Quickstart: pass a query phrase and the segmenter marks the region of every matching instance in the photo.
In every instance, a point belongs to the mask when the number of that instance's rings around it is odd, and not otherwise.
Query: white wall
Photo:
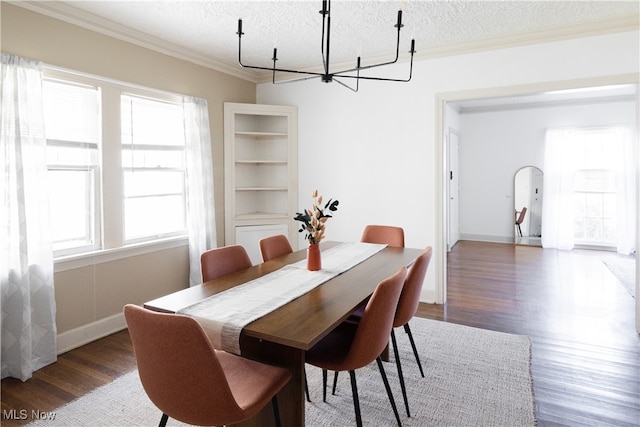
[[[338,240],[358,240],[365,223],[395,224],[405,228],[407,246],[415,247],[434,246],[434,255],[423,293],[423,301],[434,301],[445,277],[444,229],[442,215],[442,141],[440,135],[442,125],[439,99],[452,99],[462,92],[514,86],[542,87],[548,85],[556,88],[575,85],[572,81],[598,79],[639,72],[639,54],[638,31],[634,31],[419,61],[414,66],[413,80],[409,83],[363,82],[359,93],[353,93],[334,83],[328,84],[315,80],[280,85],[258,84],[256,98],[259,103],[297,105],[299,110],[299,200],[302,207],[311,202],[310,193],[316,187],[327,197],[339,198],[341,204],[338,213],[328,224],[328,238]],[[400,64],[387,69],[403,74],[408,64]]]
[[[544,172],[544,138],[546,129],[552,127],[626,125],[636,126],[635,98],[629,101],[575,105],[561,105],[553,107],[519,109],[508,111],[460,114],[459,154],[460,178],[460,231],[462,239],[501,242],[514,242],[514,176],[518,169],[524,166],[536,166]]]

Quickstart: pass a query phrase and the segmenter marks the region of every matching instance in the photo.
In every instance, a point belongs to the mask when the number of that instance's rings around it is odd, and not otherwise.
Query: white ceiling
[[[402,8],[404,27],[401,34],[400,61],[407,61],[411,37],[416,39],[416,59],[555,40],[576,36],[637,29],[639,25],[640,1],[550,0],[535,1],[410,0],[334,0],[331,4],[331,56],[332,72],[355,65],[356,56],[362,56],[362,65],[391,60],[395,54],[397,10]],[[322,25],[321,0],[252,0],[222,1],[218,0],[38,1],[27,0],[12,3],[96,31],[256,82],[270,81],[270,73],[240,68],[238,64],[237,18],[243,18],[243,63],[269,67],[274,45],[278,47],[278,67],[319,71],[322,63],[320,50]],[[576,98],[633,96],[637,84],[594,91],[578,91],[530,96],[471,100],[454,104],[454,108],[466,112],[551,101],[567,102]]]
[[[404,26],[400,43],[401,60],[407,61],[411,36],[416,38],[416,58],[420,58],[566,38],[578,34],[584,35],[638,28],[640,4],[637,0],[627,1],[562,1],[545,0],[541,1],[393,0],[384,1],[334,0],[331,6],[331,62],[337,70],[353,66],[358,55],[362,55],[362,65],[392,58],[395,54],[397,9],[402,8]],[[278,67],[318,70],[322,63],[320,52],[322,21],[320,13],[322,0],[230,1],[141,0],[135,1],[18,1],[16,4],[63,20],[257,82],[270,79],[268,74],[242,69],[237,64],[238,55],[237,18],[243,18],[243,61],[253,65],[270,66],[274,42],[278,48]]]

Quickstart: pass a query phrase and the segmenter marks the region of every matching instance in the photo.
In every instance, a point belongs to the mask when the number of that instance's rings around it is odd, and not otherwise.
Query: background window
[[[99,193],[100,184],[99,161],[100,133],[100,91],[97,87],[47,79],[43,84],[44,109],[47,150],[48,176],[53,247],[55,256],[59,256],[99,249],[101,245],[99,227],[100,198]]]
[[[615,246],[617,236],[616,223],[616,166],[612,149],[615,145],[614,134],[607,129],[592,129],[579,132],[580,143],[575,153],[576,167],[574,178],[575,221],[575,242],[582,244],[594,244],[608,246]]]
[[[121,95],[121,127],[122,161],[124,188],[124,233],[126,242],[150,240],[155,238],[186,234],[186,186],[184,121],[182,105],[173,103],[130,95]]]

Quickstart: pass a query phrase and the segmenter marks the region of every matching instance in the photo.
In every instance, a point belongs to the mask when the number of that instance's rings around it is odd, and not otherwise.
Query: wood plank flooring
[[[594,251],[559,251],[534,247],[464,241],[457,244],[448,256],[448,298],[446,306],[421,305],[419,315],[444,321],[510,333],[528,335],[532,341],[532,370],[538,422],[540,426],[566,425],[571,426],[640,426],[640,337],[635,330],[635,301],[604,265],[600,258],[620,256],[614,253]]]
[[[475,242],[459,242],[448,256],[448,302],[444,305],[421,304],[418,316],[493,330],[530,336],[532,341],[532,368],[538,425],[543,426],[640,426],[640,337],[634,330],[634,300],[601,262],[599,258],[617,254],[592,251],[558,251],[531,247]],[[136,368],[128,332],[122,331],[62,355],[57,362],[34,373],[34,377],[25,383],[9,378],[1,380],[2,424],[6,426],[24,425],[30,421],[32,410],[50,411]],[[18,419],[23,412],[27,419]]]

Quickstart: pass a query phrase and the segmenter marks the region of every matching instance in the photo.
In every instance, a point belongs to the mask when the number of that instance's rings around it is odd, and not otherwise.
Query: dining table
[[[292,379],[277,395],[282,426],[305,426],[305,353],[347,318],[372,295],[378,283],[392,275],[403,266],[409,266],[423,250],[411,248],[400,248],[384,246],[381,250],[291,300],[243,326],[238,338],[241,355],[254,360],[285,367],[291,371]],[[225,292],[273,274],[289,266],[304,263],[307,250],[302,249],[239,271],[144,303],[145,308],[156,311],[170,313],[182,313],[187,308]],[[268,406],[255,417],[238,425],[247,426],[273,426],[273,414]],[[321,252],[325,253],[344,243],[338,242],[321,242]]]

